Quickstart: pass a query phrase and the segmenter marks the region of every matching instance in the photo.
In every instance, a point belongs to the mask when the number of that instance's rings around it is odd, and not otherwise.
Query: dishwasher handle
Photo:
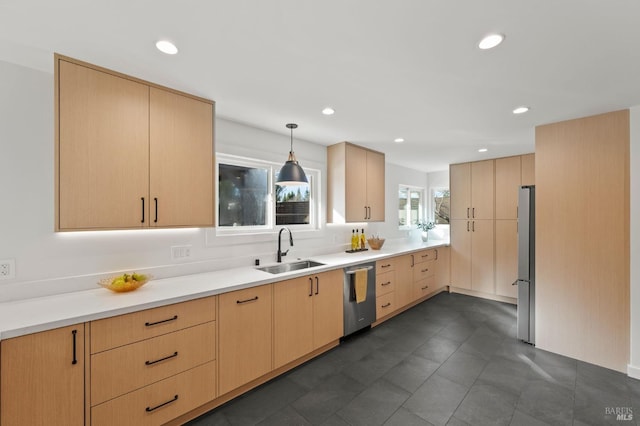
[[[369,270],[373,269],[373,267],[371,266],[367,266],[365,267],[361,267],[357,269],[349,270],[345,272],[346,274],[350,275],[354,274],[359,271],[364,270],[368,271]]]

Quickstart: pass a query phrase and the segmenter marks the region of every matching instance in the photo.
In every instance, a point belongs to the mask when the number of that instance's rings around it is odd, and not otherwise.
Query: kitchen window
[[[413,227],[423,220],[423,199],[424,189],[419,187],[400,185],[398,194],[399,200],[398,210],[399,218],[399,228],[408,228]]]
[[[439,189],[433,189],[433,195],[432,199],[433,205],[433,212],[434,222],[436,225],[441,224],[450,224],[450,192],[448,188],[441,188]]]
[[[281,166],[280,164],[248,158],[217,154],[218,192],[218,233],[227,234],[237,234],[271,232],[278,227],[287,226],[293,229],[317,229],[318,208],[316,182],[319,182],[319,171],[305,167],[309,183],[298,186],[280,186],[275,183]]]

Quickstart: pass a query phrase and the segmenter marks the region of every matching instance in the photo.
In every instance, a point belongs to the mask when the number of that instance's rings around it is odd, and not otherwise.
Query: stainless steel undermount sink
[[[278,274],[298,270],[305,269],[318,266],[322,266],[325,264],[310,260],[304,260],[288,263],[283,263],[275,265],[255,268],[256,269],[273,274]]]

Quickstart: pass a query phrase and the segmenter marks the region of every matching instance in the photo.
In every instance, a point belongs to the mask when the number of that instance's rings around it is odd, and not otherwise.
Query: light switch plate
[[[172,246],[171,249],[171,259],[174,260],[182,260],[190,257],[191,255],[191,245],[185,245],[183,246]]]

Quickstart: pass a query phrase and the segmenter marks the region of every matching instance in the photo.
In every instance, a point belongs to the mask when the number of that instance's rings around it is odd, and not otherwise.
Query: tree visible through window
[[[434,214],[434,222],[437,224],[450,224],[450,191],[447,189],[443,189],[439,190],[433,190]]]
[[[421,221],[423,208],[423,190],[422,188],[403,186],[401,185],[399,189],[399,227],[415,225]]]
[[[306,224],[310,224],[310,205],[311,197],[309,185],[291,186],[281,186],[276,184],[275,190],[276,208],[276,225]]]

